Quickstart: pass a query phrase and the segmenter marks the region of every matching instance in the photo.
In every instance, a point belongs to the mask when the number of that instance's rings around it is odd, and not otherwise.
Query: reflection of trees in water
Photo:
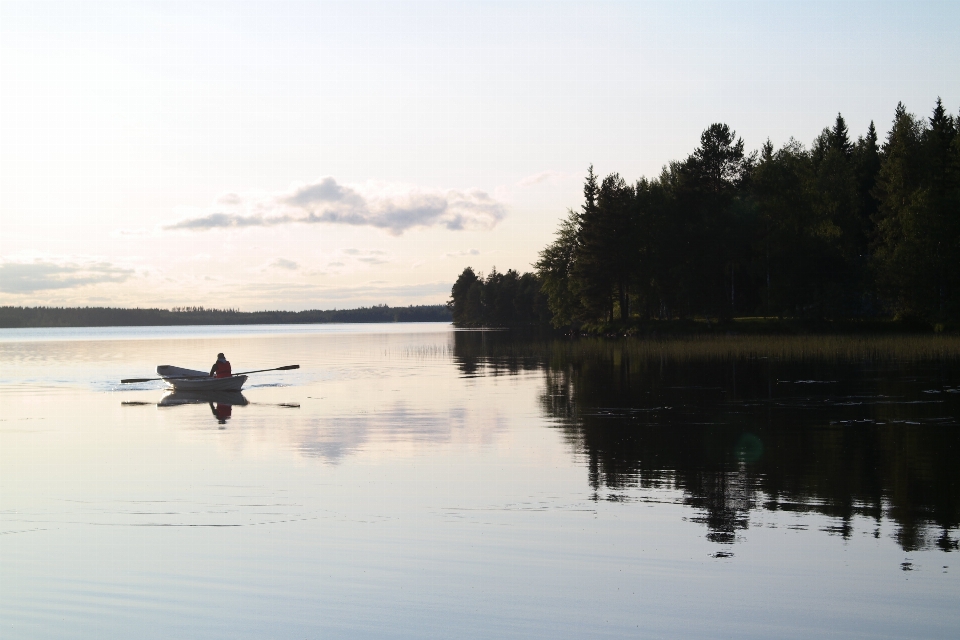
[[[454,332],[454,360],[462,374],[467,376],[484,375],[492,376],[517,374],[521,371],[531,371],[540,369],[543,363],[542,350],[549,348],[549,341],[538,341],[538,332],[528,332],[496,330],[472,330]],[[515,339],[518,334],[525,338],[522,342]],[[540,347],[531,349],[533,345]]]
[[[956,362],[899,364],[894,362],[754,359],[687,359],[639,357],[611,342],[593,350],[571,342],[517,340],[505,335],[486,335],[482,343],[472,334],[457,335],[455,357],[464,374],[498,375],[542,367],[546,382],[541,401],[545,413],[555,419],[572,451],[584,457],[595,496],[628,488],[672,488],[683,492],[684,503],[699,510],[711,540],[730,543],[747,524],[752,510],[823,514],[839,521],[825,531],[847,538],[854,534],[854,517],[867,517],[879,524],[885,516],[896,522],[895,538],[905,550],[936,547],[957,550],[956,529],[960,523],[960,394],[942,390],[957,387]]]

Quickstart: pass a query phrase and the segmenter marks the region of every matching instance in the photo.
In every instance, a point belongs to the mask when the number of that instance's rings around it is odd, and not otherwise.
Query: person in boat
[[[209,375],[212,377],[221,378],[230,377],[232,374],[231,366],[229,361],[227,361],[223,353],[218,353],[217,360],[211,369]]]

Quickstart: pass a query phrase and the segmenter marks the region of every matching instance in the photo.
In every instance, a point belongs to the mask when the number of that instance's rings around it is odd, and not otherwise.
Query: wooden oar
[[[121,379],[121,384],[146,382],[150,381],[169,380],[194,379],[200,378],[203,376],[185,376],[181,377],[161,377],[149,378],[127,379]],[[241,372],[235,373],[230,377],[262,372],[298,369],[301,365],[295,364],[274,368]]]

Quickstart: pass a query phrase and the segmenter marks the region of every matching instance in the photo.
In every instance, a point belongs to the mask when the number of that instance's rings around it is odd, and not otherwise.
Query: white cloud
[[[333,177],[326,177],[314,183],[298,186],[287,192],[265,196],[247,196],[228,194],[219,198],[213,207],[201,215],[185,219],[165,228],[175,230],[193,230],[198,231],[220,228],[264,227],[298,223],[308,224],[325,223],[382,228],[395,235],[416,227],[441,227],[452,230],[493,228],[505,215],[505,207],[485,192],[478,190],[430,190],[406,186],[367,185],[363,187],[341,185]]]
[[[454,252],[449,252],[445,254],[445,257],[455,257],[476,256],[480,254],[479,250],[475,248],[470,249],[462,251]]]
[[[269,267],[287,270],[297,270],[300,266],[297,262],[283,258],[279,258],[270,263]]]
[[[82,264],[70,263],[60,264],[47,261],[36,260],[32,262],[9,262],[0,264],[0,293],[27,294],[39,291],[74,288],[94,284],[123,282],[134,274],[134,270],[121,268],[105,262],[90,262]]]
[[[518,187],[526,187],[533,186],[537,184],[562,178],[564,174],[554,171],[544,171],[526,177],[517,182]]]
[[[242,199],[238,194],[234,193],[228,193],[222,195],[217,198],[217,204],[226,205],[238,205],[242,203]]]
[[[392,305],[423,304],[439,304],[445,302],[449,295],[452,283],[444,281],[413,284],[398,284],[380,280],[374,280],[354,285],[330,285],[305,282],[249,282],[242,285],[224,285],[216,291],[232,304],[247,308],[273,308],[312,309],[345,308],[385,303]]]
[[[361,262],[373,265],[378,265],[385,264],[390,261],[386,258],[387,252],[380,250],[362,250],[354,248],[347,248],[339,252]],[[345,266],[343,262],[334,262],[327,266]]]

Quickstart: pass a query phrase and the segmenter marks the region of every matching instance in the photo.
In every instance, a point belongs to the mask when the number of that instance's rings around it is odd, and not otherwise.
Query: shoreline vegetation
[[[24,307],[6,306],[0,307],[0,328],[102,327],[119,326],[245,325],[250,324],[308,324],[353,323],[428,322],[449,322],[452,316],[446,305],[424,305],[401,307],[391,307],[384,305],[351,309],[311,310],[297,312],[287,311],[267,311],[243,312],[232,309],[207,309],[203,307],[176,307],[172,309],[89,307],[72,308],[62,307]]]
[[[481,362],[492,369],[512,371],[541,365],[556,371],[578,370],[580,361],[602,359],[612,363],[613,370],[643,362],[666,363],[701,363],[713,361],[832,362],[872,361],[877,362],[913,362],[924,361],[957,362],[960,358],[960,336],[948,334],[861,333],[851,334],[663,334],[642,339],[610,340],[602,336],[582,336],[574,340],[558,340],[542,335],[524,335],[518,340],[514,331],[492,331],[481,339],[474,332],[464,331],[455,335],[457,357],[461,363],[473,362],[472,366],[479,366]]]
[[[486,276],[467,266],[453,285],[449,305],[457,327],[552,327],[569,334],[636,335],[958,332],[960,324],[960,117],[947,113],[939,98],[929,118],[917,118],[899,103],[888,134],[882,143],[872,122],[864,135],[853,141],[841,113],[808,147],[793,139],[777,149],[769,140],[757,151],[745,151],[743,140],[726,124],[713,124],[702,133],[700,144],[686,159],[668,163],[658,176],[629,183],[615,172],[601,179],[590,166],[583,188],[584,202],[560,223],[554,241],[541,251],[532,273],[490,271]]]

